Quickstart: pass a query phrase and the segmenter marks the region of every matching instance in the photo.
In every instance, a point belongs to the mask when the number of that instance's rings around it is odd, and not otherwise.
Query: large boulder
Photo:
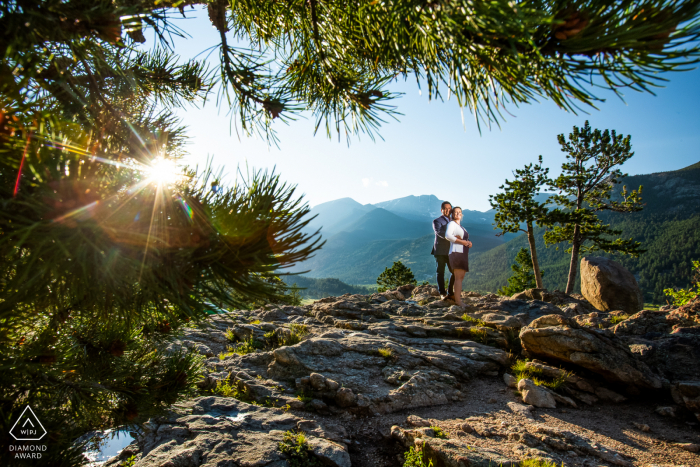
[[[603,257],[584,257],[581,261],[581,290],[584,297],[600,311],[621,310],[631,314],[643,309],[643,296],[633,275],[619,263]]]
[[[646,364],[636,359],[628,347],[617,339],[611,331],[581,327],[574,322],[559,315],[551,315],[539,318],[521,330],[520,337],[523,349],[532,355],[544,357],[546,359],[572,363],[592,371],[610,382],[657,389],[663,386],[663,380],[655,375]]]

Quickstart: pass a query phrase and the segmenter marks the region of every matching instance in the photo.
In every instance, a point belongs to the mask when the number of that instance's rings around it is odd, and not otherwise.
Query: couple
[[[441,299],[452,300],[459,306],[463,306],[461,295],[462,283],[465,273],[469,271],[468,264],[468,251],[472,244],[469,240],[468,232],[461,226],[462,210],[459,206],[453,208],[447,200],[441,204],[442,215],[433,221],[433,229],[435,233],[435,240],[431,254],[435,256],[437,267],[437,283]],[[446,264],[451,274],[448,290],[445,289],[444,269]]]

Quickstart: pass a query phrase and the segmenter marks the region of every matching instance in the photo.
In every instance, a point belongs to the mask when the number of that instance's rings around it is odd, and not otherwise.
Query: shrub
[[[689,289],[677,289],[677,290],[669,288],[664,290],[664,294],[665,294],[673,299],[673,305],[678,306],[684,305],[700,295],[700,260],[692,262],[694,274],[693,281],[694,288],[692,285]]]
[[[431,426],[430,428],[432,429],[436,438],[447,439],[449,434],[450,433],[448,433],[437,426]]]
[[[393,356],[393,352],[391,348],[385,347],[386,348],[381,348],[377,350],[378,354],[383,357],[387,359],[391,358]]]

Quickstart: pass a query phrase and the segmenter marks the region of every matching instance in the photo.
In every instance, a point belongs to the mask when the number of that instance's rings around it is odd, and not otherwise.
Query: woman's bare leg
[[[461,297],[462,287],[462,282],[465,276],[466,271],[462,269],[454,269],[455,279],[454,287],[455,301],[458,306],[463,306]]]

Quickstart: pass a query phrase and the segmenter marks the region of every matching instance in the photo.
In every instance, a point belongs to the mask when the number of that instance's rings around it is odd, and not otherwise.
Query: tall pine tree
[[[515,177],[513,181],[506,180],[504,185],[499,188],[505,192],[490,196],[490,204],[496,211],[494,218],[495,222],[495,229],[501,229],[500,234],[522,232],[526,233],[530,250],[531,263],[537,288],[544,288],[538,262],[533,225],[546,225],[548,212],[547,201],[539,201],[535,198],[540,193],[540,189],[548,183],[548,169],[542,167],[542,156],[539,156],[538,164],[530,164],[521,169],[517,169],[513,172]],[[525,228],[521,228],[523,223]]]
[[[635,256],[642,252],[640,243],[633,240],[617,238],[623,232],[613,229],[598,218],[598,212],[607,211],[623,213],[642,210],[641,198],[642,186],[628,194],[625,186],[614,200],[613,191],[625,175],[618,167],[633,156],[630,136],[624,137],[614,131],[592,129],[587,120],[583,128],[574,127],[567,140],[563,134],[558,135],[558,140],[567,160],[562,166],[562,172],[552,183],[551,189],[559,192],[550,199],[561,207],[551,212],[548,218],[551,228],[543,236],[547,245],[566,241],[571,244],[571,258],[566,290],[567,294],[572,294],[577,276],[579,255],[586,252],[600,250],[611,253],[629,254]]]

